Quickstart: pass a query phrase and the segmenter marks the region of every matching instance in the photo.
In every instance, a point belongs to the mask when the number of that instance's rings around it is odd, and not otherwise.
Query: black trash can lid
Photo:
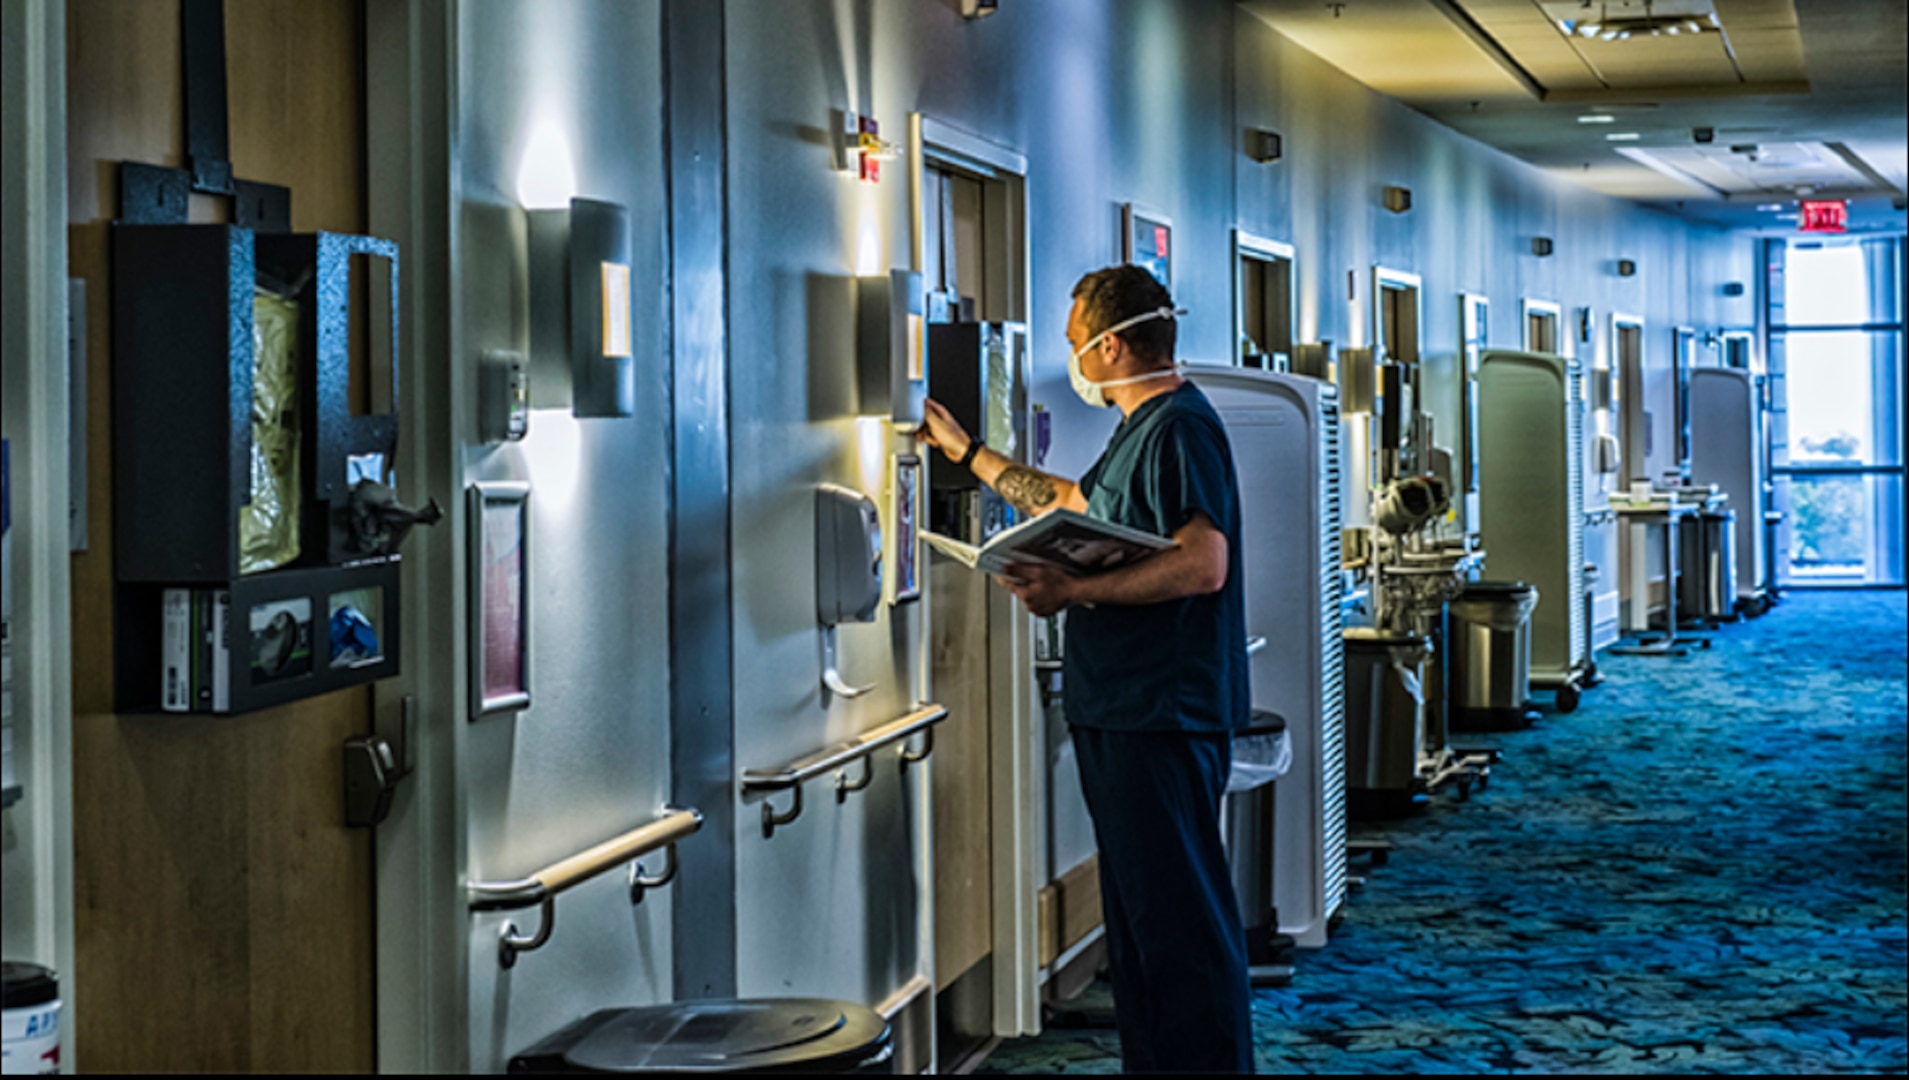
[[[1275,734],[1285,731],[1288,725],[1284,717],[1270,710],[1254,708],[1251,713],[1251,719],[1248,727],[1235,733],[1237,737],[1245,737]]]
[[[1462,595],[1482,597],[1508,597],[1525,593],[1532,587],[1522,581],[1480,581],[1466,584]]]
[[[0,961],[0,1007],[11,1009],[45,1004],[58,999],[58,982],[53,971],[41,965],[28,962]]]
[[[676,1071],[847,1071],[876,1054],[889,1038],[888,1024],[878,1012],[854,1003],[822,999],[794,998],[680,1002],[667,1005],[615,1010],[562,1055],[571,1067],[590,1071],[626,1073]]]

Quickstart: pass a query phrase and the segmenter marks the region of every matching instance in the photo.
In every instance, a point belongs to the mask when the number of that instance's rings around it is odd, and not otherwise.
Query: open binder
[[[924,536],[937,552],[969,567],[993,574],[1004,573],[1013,564],[1038,564],[1056,567],[1077,576],[1087,576],[1126,566],[1176,545],[1176,541],[1065,509],[1056,509],[996,534],[989,542],[980,547],[927,531]]]

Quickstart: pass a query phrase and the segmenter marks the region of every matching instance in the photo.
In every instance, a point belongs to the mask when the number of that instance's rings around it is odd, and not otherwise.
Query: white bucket
[[[6,1004],[0,1016],[0,1075],[57,1074],[60,1070],[60,1016],[62,1004],[57,995],[57,982],[51,971],[37,965],[6,962]]]

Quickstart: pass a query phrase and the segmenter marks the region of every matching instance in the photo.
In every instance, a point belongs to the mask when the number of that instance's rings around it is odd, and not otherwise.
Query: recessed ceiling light
[[[1613,123],[1617,117],[1607,114],[1589,114],[1585,115],[1581,115],[1576,118],[1578,123],[1590,124]]]
[[[1767,204],[1761,204],[1757,206],[1757,210],[1763,212],[1772,212],[1781,210],[1784,204],[1778,203],[1769,203]]]
[[[1609,133],[1604,137],[1609,141],[1635,141],[1640,139],[1640,134],[1633,132],[1620,132],[1616,133]]]

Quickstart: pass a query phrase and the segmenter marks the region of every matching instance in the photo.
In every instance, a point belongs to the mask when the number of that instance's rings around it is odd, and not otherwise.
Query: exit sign
[[[1799,231],[1821,233],[1843,233],[1847,231],[1848,213],[1846,200],[1802,200],[1800,204]]]

